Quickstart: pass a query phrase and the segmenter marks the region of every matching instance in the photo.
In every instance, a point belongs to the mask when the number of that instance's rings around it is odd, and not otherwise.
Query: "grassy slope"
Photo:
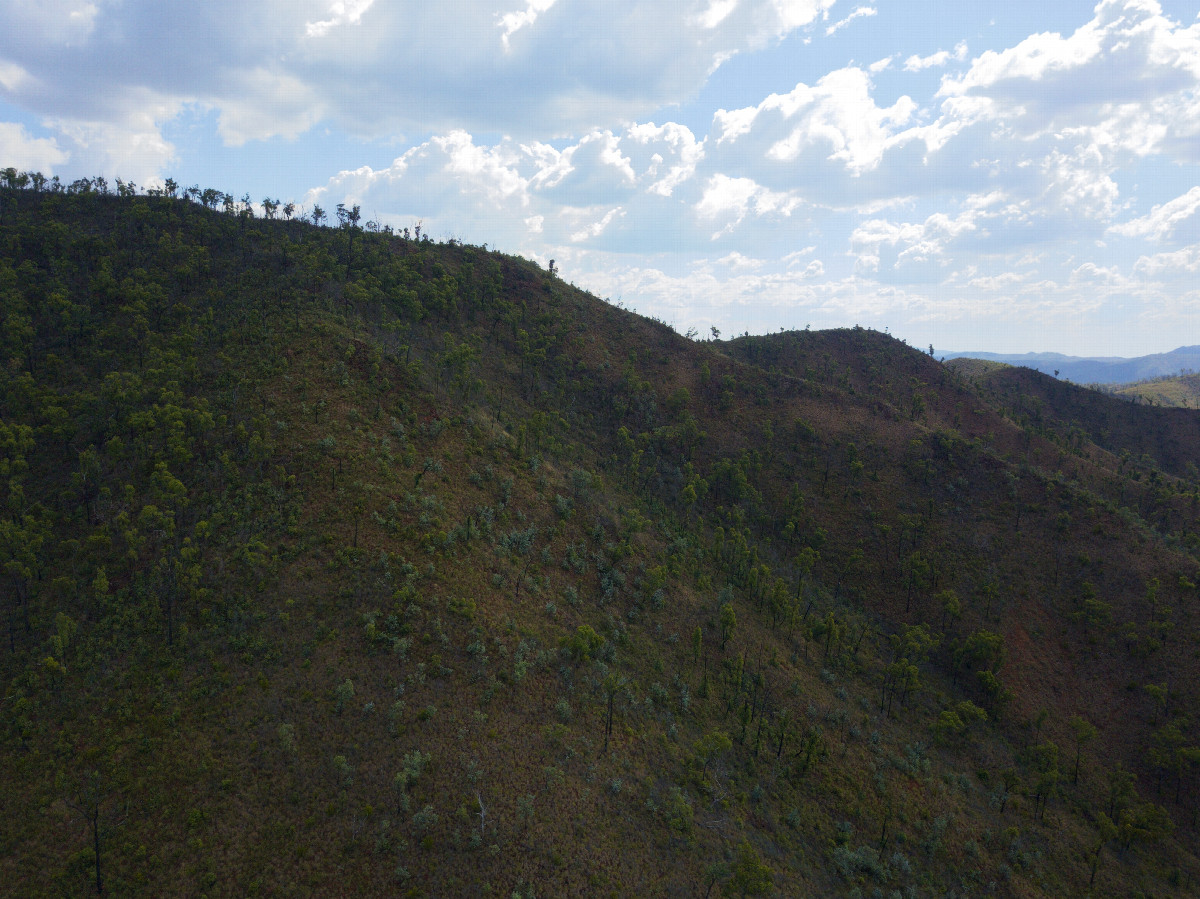
[[[1172,377],[1149,379],[1129,384],[1109,385],[1108,390],[1115,395],[1136,401],[1158,406],[1195,409],[1200,407],[1200,374],[1186,374]]]
[[[35,561],[6,568],[14,650],[2,659],[6,723],[2,766],[14,810],[0,827],[2,880],[22,894],[79,893],[92,875],[89,810],[98,810],[109,889],[150,894],[446,893],[695,895],[713,878],[726,893],[753,889],[757,862],[783,895],[886,889],[1062,895],[1083,889],[1098,844],[1102,893],[1164,892],[1194,876],[1194,770],[1174,771],[1148,758],[1172,720],[1185,747],[1197,741],[1180,714],[1195,705],[1194,570],[1195,485],[1148,468],[1136,471],[1085,439],[1024,421],[995,386],[981,391],[923,355],[873,332],[844,331],[702,345],[575,291],[526,262],[477,250],[220,216],[179,201],[5,196],[5,317],[31,323],[6,329],[5,421],[34,428],[17,489],[9,485],[10,562],[31,532],[44,535]],[[1137,771],[1142,798],[1119,797],[1115,817],[1161,802],[1178,824],[1173,836],[1140,840],[1131,816],[1122,835],[1096,843],[1111,770],[1121,763]],[[980,629],[1003,635],[1008,702],[988,695],[955,650]],[[935,723],[964,699],[987,709],[990,718],[957,735]],[[1072,714],[1100,726],[1073,785]],[[925,658],[890,639],[921,623],[942,637]],[[563,647],[585,625],[604,638],[588,652]],[[1060,787],[1036,816],[1037,785],[1056,770]],[[699,740],[719,730],[734,744],[710,758]],[[794,592],[805,547],[817,553],[798,602]],[[1060,749],[1055,767],[1032,749],[1051,738]],[[963,601],[957,618],[940,608],[948,588]],[[737,623],[724,641],[720,607],[728,601]],[[1170,684],[1165,711],[1143,684]],[[413,783],[396,788],[408,757]],[[614,728],[603,752],[610,695]]]

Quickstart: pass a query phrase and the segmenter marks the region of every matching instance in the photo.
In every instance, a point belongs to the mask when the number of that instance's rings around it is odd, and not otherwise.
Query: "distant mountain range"
[[[1145,379],[1175,375],[1188,371],[1200,371],[1200,345],[1180,347],[1170,352],[1132,358],[1112,357],[1077,357],[1054,353],[1001,354],[981,352],[962,352],[938,354],[946,359],[961,358],[974,358],[1026,367],[1080,384],[1106,384],[1127,383]]]

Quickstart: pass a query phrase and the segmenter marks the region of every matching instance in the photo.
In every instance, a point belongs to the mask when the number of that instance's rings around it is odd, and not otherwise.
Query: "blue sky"
[[[930,0],[603,0],[212,0],[184,5],[153,0],[0,0],[0,164],[72,178],[101,173],[149,186],[165,179],[330,209],[340,202],[361,205],[365,218],[514,252],[557,265],[565,279],[678,327],[734,333],[863,325],[944,350],[1055,351],[1081,355],[1139,355],[1200,342],[1200,22],[1194,3],[1142,1],[992,3]]]

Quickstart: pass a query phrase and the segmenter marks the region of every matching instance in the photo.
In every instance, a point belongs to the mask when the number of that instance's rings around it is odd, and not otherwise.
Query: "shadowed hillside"
[[[968,368],[962,368],[963,373],[988,400],[1031,429],[1055,433],[1062,439],[1073,442],[1088,440],[1118,455],[1128,455],[1135,463],[1144,459],[1147,465],[1187,477],[1192,482],[1200,481],[1200,417],[1194,410],[1152,407],[1112,395],[1109,391],[1080,387],[1031,370],[1017,367],[1005,367],[975,374]],[[952,360],[947,366],[958,369],[960,360]]]
[[[0,190],[3,610],[0,889],[13,895],[413,895],[1165,895],[1195,891],[1200,742],[1195,728],[1198,559],[1195,412],[1150,409],[997,372],[974,381],[885,335],[858,329],[700,343],[581,292],[527,260],[365,228],[259,218],[233,202],[110,194],[96,181],[59,192]]]

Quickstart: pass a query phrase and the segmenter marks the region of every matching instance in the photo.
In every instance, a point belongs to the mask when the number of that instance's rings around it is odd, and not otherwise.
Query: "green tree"
[[[1072,783],[1077,785],[1079,776],[1082,750],[1085,745],[1095,739],[1098,735],[1097,728],[1081,716],[1073,716],[1067,721],[1074,738],[1076,751],[1072,775]]]
[[[765,895],[773,888],[772,870],[766,864],[757,850],[748,840],[743,840],[738,847],[732,873],[731,885],[741,892],[742,897]]]
[[[730,602],[725,602],[720,609],[720,622],[721,650],[724,651],[729,640],[731,639],[737,624],[737,620],[735,610]]]
[[[732,741],[727,734],[719,730],[712,730],[697,740],[693,747],[694,754],[701,767],[701,777],[706,773],[708,765],[719,756],[732,748]]]

